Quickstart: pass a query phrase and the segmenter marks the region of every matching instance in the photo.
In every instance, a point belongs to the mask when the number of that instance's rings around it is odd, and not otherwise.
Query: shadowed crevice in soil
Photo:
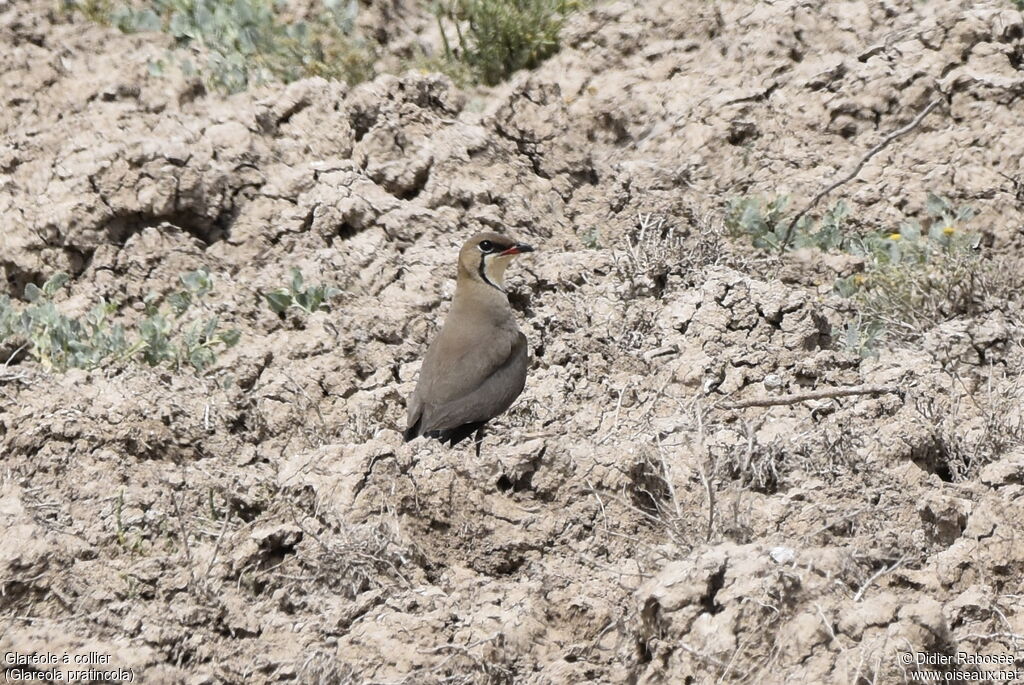
[[[4,260],[0,260],[0,266],[6,275],[6,289],[10,294],[12,298],[23,298],[25,286],[31,283],[41,287],[46,278],[42,273],[22,268],[18,263]]]
[[[111,243],[123,246],[130,237],[148,228],[155,228],[165,224],[169,224],[178,228],[199,240],[207,246],[230,237],[231,224],[236,214],[235,209],[226,209],[213,219],[187,211],[177,212],[167,215],[133,214],[113,217],[106,222],[106,231]]]

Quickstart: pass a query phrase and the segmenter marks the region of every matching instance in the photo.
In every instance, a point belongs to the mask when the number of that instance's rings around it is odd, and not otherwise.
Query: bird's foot
[[[475,443],[475,451],[477,459],[480,459],[481,447],[484,434],[484,429],[481,425],[481,427],[477,429],[474,439]]]

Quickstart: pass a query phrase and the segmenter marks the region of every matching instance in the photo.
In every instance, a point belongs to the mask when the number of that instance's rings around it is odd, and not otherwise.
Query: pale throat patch
[[[504,256],[496,255],[484,255],[484,272],[488,281],[503,291],[505,287],[504,277],[505,271],[508,265],[516,255],[508,255]]]

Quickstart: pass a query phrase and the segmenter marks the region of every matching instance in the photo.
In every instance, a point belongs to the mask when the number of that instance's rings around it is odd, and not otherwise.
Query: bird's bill
[[[499,253],[499,256],[511,256],[535,251],[533,247],[524,243],[518,243]]]

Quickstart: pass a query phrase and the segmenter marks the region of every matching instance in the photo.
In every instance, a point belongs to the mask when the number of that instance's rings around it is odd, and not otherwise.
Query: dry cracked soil
[[[100,654],[144,683],[913,683],[908,653],[1024,659],[1024,468],[1022,307],[1017,288],[1024,245],[1024,17],[1010,2],[669,0],[591,4],[568,18],[556,56],[492,89],[460,89],[443,75],[412,70],[352,86],[315,78],[222,96],[181,75],[153,76],[147,66],[169,48],[160,34],[128,35],[57,11],[51,2],[7,0],[0,7],[0,289],[16,302],[58,270],[71,277],[54,302],[64,312],[83,313],[101,296],[121,305],[115,316],[129,327],[143,318],[147,294],[165,297],[180,287],[179,275],[204,267],[215,282],[204,306],[242,336],[207,372],[126,362],[56,373],[8,345],[0,381],[0,654]],[[974,207],[984,260],[1000,265],[970,310],[946,317],[915,336],[888,335],[871,355],[845,345],[839,332],[851,311],[832,283],[864,266],[855,256],[809,250],[767,254],[722,228],[730,197],[788,195],[800,207],[937,99],[919,125],[887,145],[821,205],[843,197],[856,230],[882,230],[925,215],[928,191]],[[471,446],[401,441],[405,406],[426,344],[442,322],[453,290],[454,253],[469,233],[501,229],[539,248],[510,268],[510,299],[532,348],[528,384],[513,408],[494,423],[478,459]],[[406,0],[372,0],[362,13],[397,52],[435,39],[428,9]],[[285,284],[292,268],[341,290],[324,311],[275,314],[259,294]],[[977,677],[994,665],[931,666],[949,677]],[[877,386],[874,393],[828,396],[850,387]]]

